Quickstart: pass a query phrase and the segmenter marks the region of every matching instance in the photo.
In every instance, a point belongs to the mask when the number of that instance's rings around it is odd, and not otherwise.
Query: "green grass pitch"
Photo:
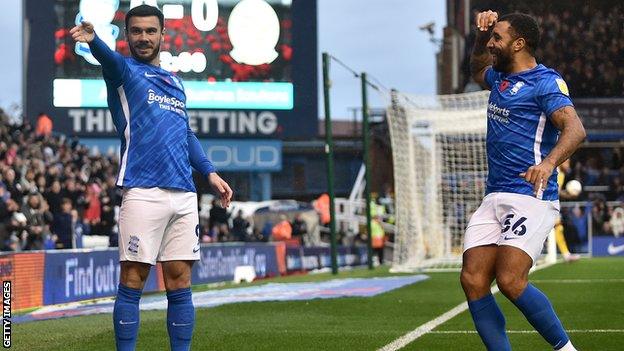
[[[355,298],[286,302],[241,303],[197,310],[192,350],[376,350],[449,310],[464,300],[457,273],[429,273],[431,279],[370,298]],[[529,278],[548,295],[578,350],[624,350],[624,258],[595,258],[582,260],[572,264],[559,264],[536,272]],[[114,350],[111,315],[96,315],[13,325],[12,350]],[[479,338],[475,333],[469,312],[463,312],[407,346],[402,350],[484,350]],[[516,332],[509,335],[514,350],[550,350],[549,346],[535,333],[519,331],[532,331],[531,327],[518,310],[499,293],[497,299],[507,319],[507,329]],[[165,311],[141,312],[141,322],[137,350],[169,350],[165,322]],[[335,278],[330,274],[317,274],[286,277],[260,281],[253,284],[262,284],[269,282],[319,281]],[[338,277],[361,277],[388,276],[387,267],[371,271],[363,269],[341,272]],[[212,287],[198,286],[195,291],[206,290]]]

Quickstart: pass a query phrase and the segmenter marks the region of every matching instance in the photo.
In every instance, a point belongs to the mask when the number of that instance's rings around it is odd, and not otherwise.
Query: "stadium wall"
[[[13,309],[20,310],[55,304],[73,302],[115,296],[118,284],[120,268],[117,248],[100,250],[87,249],[73,250],[57,250],[1,254],[0,259],[0,277],[4,281],[13,281]],[[192,277],[193,284],[202,284],[233,280],[235,268],[242,265],[250,265],[254,267],[258,278],[263,278],[329,267],[331,261],[329,247],[304,248],[300,247],[287,247],[284,242],[276,243],[253,243],[211,244],[201,246],[201,260],[193,266]],[[366,248],[340,247],[338,261],[340,266],[355,266],[367,264]],[[161,264],[153,267],[144,288],[144,292],[157,292],[165,290]]]

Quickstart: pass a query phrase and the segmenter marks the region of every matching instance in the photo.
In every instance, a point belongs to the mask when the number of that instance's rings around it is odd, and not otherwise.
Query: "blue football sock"
[[[509,340],[505,330],[505,319],[494,298],[490,293],[484,297],[473,301],[468,302],[469,309],[473,319],[476,329],[487,349],[491,351],[510,351],[511,348]]]
[[[530,284],[526,288],[514,303],[525,316],[530,323],[554,349],[558,349],[564,346],[570,340],[555,312],[549,300],[541,291]]]
[[[135,348],[140,321],[139,314],[139,301],[143,290],[130,288],[123,285],[119,284],[116,298],[114,306],[113,317],[116,345],[118,351],[133,351]]]
[[[190,287],[176,290],[167,292],[168,305],[167,316],[167,329],[169,334],[171,351],[189,351],[193,332],[195,317],[191,291]]]

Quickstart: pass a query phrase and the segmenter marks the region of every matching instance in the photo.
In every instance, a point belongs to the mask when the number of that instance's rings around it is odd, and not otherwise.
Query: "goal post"
[[[485,192],[487,169],[486,143],[488,91],[449,95],[421,96],[407,94],[392,90],[387,115],[392,148],[395,186],[396,212],[396,227],[392,271],[437,270],[457,270],[460,266],[464,232],[471,216],[481,203]],[[551,264],[554,250],[551,244],[547,250],[550,254],[546,256]]]

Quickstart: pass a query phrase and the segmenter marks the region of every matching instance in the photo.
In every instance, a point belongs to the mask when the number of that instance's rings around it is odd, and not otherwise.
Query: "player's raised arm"
[[[95,33],[93,25],[90,22],[84,21],[81,24],[74,27],[70,30],[70,34],[71,34],[73,39],[77,42],[87,43],[91,43],[95,37]]]
[[[485,74],[486,70],[492,63],[491,56],[487,49],[487,44],[490,38],[492,29],[498,18],[498,14],[492,10],[479,13],[476,17],[476,22],[477,32],[474,47],[470,59],[470,65],[471,75],[475,82],[487,89],[491,89],[485,80]]]
[[[100,39],[96,35],[93,24],[87,21],[82,21],[81,23],[70,30],[72,37],[76,42],[87,43],[89,46],[93,55],[102,66],[105,77],[117,82],[117,85],[121,84],[122,78],[125,68],[125,62],[122,56],[118,53],[112,50]]]

